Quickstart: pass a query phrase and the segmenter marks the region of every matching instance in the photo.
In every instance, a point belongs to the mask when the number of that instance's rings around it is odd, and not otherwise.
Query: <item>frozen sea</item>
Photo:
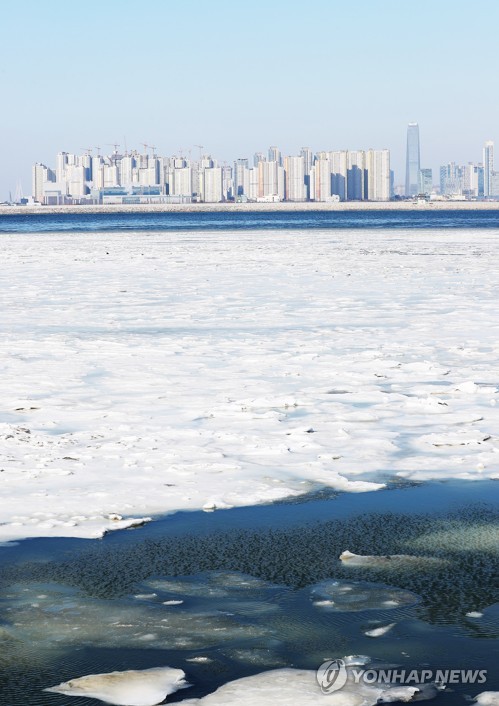
[[[499,212],[358,213],[87,215],[0,217],[1,279],[0,543],[3,571],[0,603],[1,677],[8,704],[92,704],[94,700],[43,693],[42,688],[88,673],[165,666],[184,669],[194,688],[171,695],[169,701],[199,698],[232,680],[279,668],[316,669],[322,661],[360,652],[379,664],[442,665],[442,654],[449,654],[448,667],[491,665],[497,630],[497,481],[499,477],[499,276]],[[345,550],[369,556],[410,555],[410,566],[347,568],[337,558]],[[472,686],[436,696],[444,704],[458,704],[486,689]],[[109,531],[144,525],[143,529],[110,535]],[[338,595],[354,595],[349,609]],[[366,704],[380,695],[361,695]]]

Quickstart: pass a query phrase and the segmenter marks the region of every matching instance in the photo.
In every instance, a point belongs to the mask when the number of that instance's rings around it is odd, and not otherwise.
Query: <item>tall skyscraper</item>
[[[420,169],[420,151],[419,128],[418,123],[409,123],[407,130],[407,142],[406,165],[406,181],[405,192],[406,196],[413,196],[417,195],[419,189]]]
[[[494,141],[487,141],[484,146],[483,153],[484,184],[484,196],[487,197],[493,195],[492,184],[492,177],[494,169]]]

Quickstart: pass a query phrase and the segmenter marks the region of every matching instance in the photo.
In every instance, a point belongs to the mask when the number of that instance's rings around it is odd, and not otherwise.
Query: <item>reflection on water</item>
[[[81,674],[169,665],[184,670],[194,688],[168,698],[171,702],[202,695],[233,679],[277,667],[317,668],[323,661],[347,654],[366,654],[379,663],[417,667],[490,668],[489,689],[497,688],[495,642],[499,629],[497,538],[499,512],[486,503],[458,504],[440,513],[382,511],[346,514],[344,518],[321,520],[321,513],[341,515],[342,503],[368,504],[366,498],[338,496],[305,504],[289,504],[243,512],[253,519],[254,529],[236,527],[241,512],[191,515],[193,528],[198,518],[213,530],[171,533],[172,518],[153,528],[90,544],[68,556],[67,551],[82,544],[65,541],[59,556],[44,561],[14,560],[4,565],[0,606],[0,685],[3,704],[68,704],[90,706],[92,700],[49,695],[41,689]],[[437,558],[442,561],[409,561],[402,572],[396,562],[349,566],[338,559],[345,549],[359,554],[384,556],[394,554]],[[442,704],[465,704],[461,694],[476,693],[469,685],[438,696]],[[388,492],[381,496],[413,498],[424,508],[424,492],[415,488]],[[275,512],[280,518],[275,527],[259,520]],[[22,547],[5,550],[5,556],[22,555]],[[303,522],[303,515],[315,516],[317,521]],[[435,494],[435,485],[425,491]]]

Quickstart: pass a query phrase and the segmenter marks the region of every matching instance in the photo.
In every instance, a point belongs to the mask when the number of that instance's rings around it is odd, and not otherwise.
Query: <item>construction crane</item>
[[[107,143],[108,146],[113,146],[114,148],[114,153],[117,154],[119,145],[119,143]]]
[[[95,148],[97,151],[97,156],[100,156],[100,152],[101,148],[100,146],[95,146]]]
[[[204,148],[204,146],[199,144],[194,146],[199,149],[199,161],[201,161],[202,157],[202,151]]]
[[[86,154],[90,155],[92,151],[93,148],[91,147],[84,148],[80,147],[80,149],[85,151]]]
[[[156,151],[157,147],[155,146],[151,146],[151,145],[149,146],[152,151],[153,157],[156,158],[157,154],[156,156]]]
[[[144,148],[146,155],[148,152],[149,147],[150,149],[150,145],[146,143],[140,143]]]

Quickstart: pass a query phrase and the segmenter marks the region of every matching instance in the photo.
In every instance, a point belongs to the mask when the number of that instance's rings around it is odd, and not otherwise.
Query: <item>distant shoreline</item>
[[[144,214],[167,213],[226,213],[319,212],[352,212],[361,211],[365,212],[390,211],[499,211],[499,202],[443,201],[416,203],[408,201],[398,202],[324,202],[232,203],[153,204],[124,205],[120,204],[104,205],[20,206],[0,206],[0,216],[79,214]]]

